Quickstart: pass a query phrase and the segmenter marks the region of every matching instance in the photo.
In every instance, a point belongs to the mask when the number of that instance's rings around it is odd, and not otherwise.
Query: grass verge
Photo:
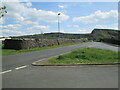
[[[6,49],[2,49],[2,53],[0,53],[0,55],[4,56],[9,55],[18,54],[19,53],[30,52],[42,50],[46,49],[55,48],[62,47],[66,46],[79,44],[87,42],[87,41],[83,42],[71,44],[67,44],[61,45],[52,46],[39,48],[27,49],[22,50],[18,50]]]
[[[113,51],[109,50],[100,49],[94,48],[84,48],[82,49],[81,49],[74,51],[71,52],[63,55],[58,56],[57,58],[53,58],[51,59],[46,61],[45,63],[48,64],[74,64],[87,63],[85,64],[89,63],[87,64],[94,63],[109,63],[118,62],[118,52]]]

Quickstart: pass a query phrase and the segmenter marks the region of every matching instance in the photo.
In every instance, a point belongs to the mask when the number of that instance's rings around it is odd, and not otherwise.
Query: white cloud
[[[39,23],[38,22],[28,21],[21,21],[20,24],[23,25],[38,25]]]
[[[9,12],[7,13],[11,12],[21,14],[19,13],[23,13],[24,9],[26,8],[25,5],[25,4],[17,2],[5,2],[1,5],[5,6],[4,5],[6,6],[6,10]]]
[[[67,27],[77,28],[81,27],[78,25],[67,25]]]
[[[49,11],[42,10],[34,8],[28,8],[25,4],[16,2],[9,3],[6,2],[2,4],[5,5],[7,8],[8,13],[5,15],[5,19],[12,19],[17,22],[25,21],[29,20],[28,21],[40,22],[41,21],[53,23],[53,22],[57,22],[58,17],[57,16],[57,12]],[[61,22],[66,20],[70,17],[61,12],[60,19]],[[27,3],[29,7],[31,5],[32,5],[31,3]]]
[[[1,2],[19,2],[19,0],[1,0]]]
[[[13,21],[18,23],[24,21],[25,18],[19,14],[17,13],[9,12],[9,13],[5,15],[5,20],[11,20],[9,19],[13,20]]]
[[[77,28],[71,29],[73,28],[66,29],[62,29],[63,31],[61,32],[68,33],[74,33],[78,34],[79,33],[83,34],[88,33],[92,33],[90,32],[94,29],[90,28],[85,27],[81,28]]]
[[[4,19],[2,18],[0,18],[0,24],[3,24],[4,23]]]
[[[13,36],[20,35],[24,35],[29,34],[25,32],[27,31],[21,31],[22,25],[20,24],[10,24],[8,25],[4,25],[0,26],[1,32],[2,32],[2,36]]]
[[[79,28],[81,29],[76,29],[76,33],[77,32],[82,34],[91,33],[91,30],[93,29],[87,28]]]
[[[4,25],[7,21],[7,23],[9,22],[16,23],[16,26],[14,23],[13,25],[11,24],[3,26],[3,35],[6,31],[7,34],[7,32],[19,34],[21,33],[22,34],[29,34],[29,30],[30,31],[33,33],[37,33],[37,30],[49,30],[50,26],[46,26],[38,25],[42,22],[53,23],[57,23],[58,21],[58,12],[48,11],[38,9],[29,7],[32,6],[32,3],[28,2],[30,3],[21,3],[17,2],[20,0],[16,0],[16,2],[5,2],[1,5],[5,6],[4,5],[7,7],[6,9],[8,13],[6,13],[4,17],[1,19],[0,20],[1,22],[0,23],[3,22],[4,22]],[[65,13],[59,12],[61,13],[60,18],[60,22],[67,20],[70,17],[64,14]],[[29,28],[27,27],[30,26]]]
[[[63,9],[64,8],[66,7],[63,5],[58,5],[58,7]]]
[[[21,26],[20,24],[10,24],[8,25],[4,25],[0,26],[0,29],[1,27],[4,31],[4,29],[7,30],[11,30],[11,31],[19,29]]]
[[[17,31],[21,28],[21,25],[19,24],[10,24],[8,25],[4,25],[0,26],[0,30],[2,31],[2,35],[5,36],[7,35],[5,34],[9,35],[7,34],[12,35],[10,34],[15,35],[21,35],[25,33],[21,31]]]
[[[25,32],[28,36],[28,34],[31,35],[36,34],[43,33],[49,30],[50,28],[50,26],[37,25],[34,25],[34,26],[27,28]]]
[[[25,15],[27,20],[35,21],[39,22],[38,21],[50,22],[53,23],[58,21],[57,13],[50,11],[48,11],[38,10],[34,8],[30,8],[25,11],[27,12],[23,14]],[[62,13],[61,12],[60,19],[61,22],[66,20],[70,17],[66,15]],[[28,16],[28,17],[27,18],[27,16]]]
[[[18,35],[26,34],[24,32],[18,31],[14,31],[6,29],[2,30],[2,34],[3,33],[15,34],[20,34]]]
[[[89,31],[85,29],[80,29],[77,31],[79,31],[83,33]]]
[[[32,0],[30,0],[1,0],[1,2],[28,2]]]
[[[28,7],[32,6],[32,3],[28,2],[30,3],[26,3],[26,4]]]
[[[97,25],[93,28],[105,29],[113,29],[118,30],[118,24],[113,24],[111,25]]]
[[[99,10],[97,11],[93,14],[88,15],[88,16],[74,17],[73,20],[75,22],[79,22],[87,24],[96,23],[102,23],[113,22],[117,21],[118,17],[118,11],[116,10],[112,10],[108,12],[103,12]]]
[[[22,15],[24,11],[25,8],[24,5],[17,2],[6,2],[2,4],[4,5],[8,8],[6,8],[7,12],[4,17],[5,21],[10,20],[16,22],[20,22],[25,20],[25,19]]]
[[[37,30],[43,30],[41,31],[49,30],[50,26],[44,26],[40,25],[36,25],[34,26],[26,29],[29,30],[34,30],[32,31]]]

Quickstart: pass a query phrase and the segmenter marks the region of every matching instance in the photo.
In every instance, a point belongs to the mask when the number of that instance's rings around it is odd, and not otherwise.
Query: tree
[[[3,17],[6,12],[7,14],[6,7],[7,6],[3,6],[1,7],[0,8],[0,18],[2,18]]]

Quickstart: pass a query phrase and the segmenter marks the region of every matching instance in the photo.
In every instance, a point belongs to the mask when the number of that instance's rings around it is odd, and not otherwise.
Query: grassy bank
[[[87,41],[83,42],[71,44],[67,44],[61,45],[52,46],[39,48],[28,49],[22,50],[18,50],[6,49],[2,49],[2,55],[0,52],[0,55],[4,56],[9,55],[17,54],[20,53],[29,52],[42,50],[46,49],[55,48],[66,46],[79,44],[87,42]]]
[[[75,50],[77,51],[73,51],[70,53],[66,53],[68,54],[61,55],[56,58],[51,59],[46,62],[48,64],[73,64],[88,63],[106,63],[110,62],[108,63],[112,62],[110,63],[114,62],[118,62],[118,52],[116,52],[108,50],[101,49],[91,48],[82,48],[84,49]]]

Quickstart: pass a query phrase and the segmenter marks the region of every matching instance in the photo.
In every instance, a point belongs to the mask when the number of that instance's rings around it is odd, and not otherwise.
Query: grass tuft
[[[72,64],[87,63],[109,63],[118,62],[118,52],[113,51],[109,50],[100,49],[94,48],[82,48],[84,49],[80,49],[70,52],[72,53],[66,53],[68,54],[61,55],[56,58],[51,59],[46,62],[48,64]]]

